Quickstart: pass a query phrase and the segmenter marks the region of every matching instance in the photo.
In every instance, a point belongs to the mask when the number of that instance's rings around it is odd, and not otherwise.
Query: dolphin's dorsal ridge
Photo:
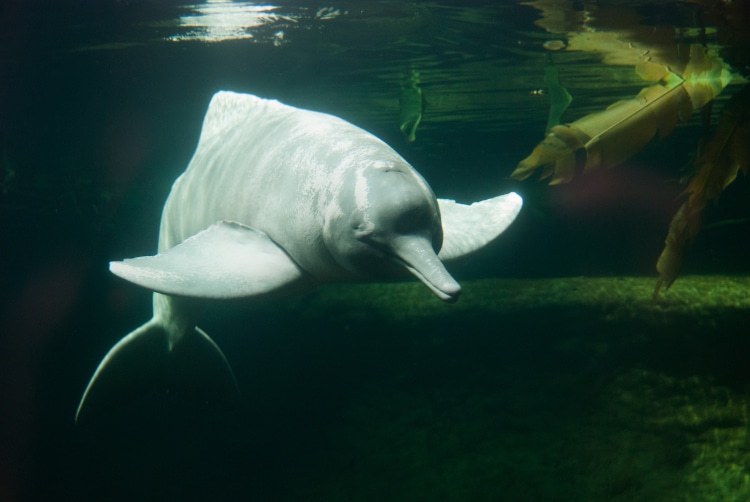
[[[275,100],[263,99],[253,95],[238,93],[230,91],[218,91],[212,98],[205,116],[201,132],[199,143],[210,140],[215,137],[221,137],[224,133],[232,130],[241,122],[248,120],[248,116],[262,108],[282,110],[286,107]]]
[[[161,254],[110,263],[110,271],[131,282],[164,294],[201,298],[226,299],[259,296],[298,286],[307,279],[305,272],[290,258],[288,254],[263,232],[235,222],[221,221]]]
[[[443,244],[438,256],[443,261],[456,259],[480,249],[495,239],[514,221],[522,206],[522,198],[517,194],[513,192],[507,194],[467,205],[457,203],[452,200],[438,199],[443,229]]]

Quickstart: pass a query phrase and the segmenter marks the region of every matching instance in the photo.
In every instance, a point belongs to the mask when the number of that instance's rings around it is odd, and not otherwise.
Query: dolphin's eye
[[[370,237],[374,234],[374,229],[373,225],[366,222],[360,219],[355,219],[357,220],[352,221],[351,226],[355,236],[359,239]]]
[[[373,233],[372,229],[368,228],[364,226],[357,226],[354,228],[355,234],[358,238],[362,238],[367,237],[372,235]]]

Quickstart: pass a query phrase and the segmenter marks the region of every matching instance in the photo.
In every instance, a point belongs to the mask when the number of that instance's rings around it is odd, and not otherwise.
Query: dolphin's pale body
[[[77,420],[95,396],[105,394],[106,382],[122,379],[110,377],[132,366],[125,359],[127,354],[144,352],[168,354],[188,338],[202,345],[221,371],[223,382],[234,386],[234,378],[224,355],[212,340],[195,325],[195,299],[224,299],[257,297],[294,292],[331,282],[386,280],[411,272],[441,299],[453,303],[461,290],[442,263],[479,249],[497,237],[514,220],[523,201],[515,192],[467,206],[446,200],[437,200],[424,179],[398,154],[375,136],[337,117],[296,108],[245,94],[219,92],[211,100],[195,153],[186,171],[175,181],[163,210],[157,255],[110,263],[110,270],[118,276],[154,291],[152,319],[117,343],[104,358],[89,383],[78,409]]]

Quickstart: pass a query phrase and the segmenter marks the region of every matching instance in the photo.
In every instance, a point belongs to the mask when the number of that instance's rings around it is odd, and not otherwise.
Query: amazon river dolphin
[[[85,389],[75,420],[81,419],[92,402],[111,393],[112,386],[123,384],[122,374],[137,369],[163,374],[165,365],[157,362],[185,345],[198,346],[222,384],[237,389],[233,374],[220,348],[195,323],[197,299],[227,299],[261,297],[298,292],[326,283],[397,279],[409,271],[445,302],[457,301],[461,288],[444,267],[443,261],[461,257],[486,245],[506,229],[519,213],[523,201],[515,192],[466,206],[449,200],[437,200],[428,184],[404,159],[377,137],[339,118],[244,94],[218,91],[210,102],[196,151],[185,172],[175,182],[163,208],[157,255],[110,262],[110,270],[121,278],[153,290],[153,318],[121,340],[105,356]]]

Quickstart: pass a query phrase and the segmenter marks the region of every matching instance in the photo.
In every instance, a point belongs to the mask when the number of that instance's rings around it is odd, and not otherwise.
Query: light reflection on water
[[[253,66],[255,57],[280,61],[277,71],[289,74],[292,92],[278,87],[278,98],[285,99],[291,94],[300,106],[327,108],[375,127],[392,128],[399,115],[399,93],[406,74],[419,73],[424,106],[419,135],[448,126],[490,132],[511,131],[530,124],[545,124],[549,103],[544,83],[545,65],[557,65],[561,82],[573,96],[573,103],[562,121],[571,121],[637,94],[646,84],[633,69],[632,61],[664,54],[666,59],[700,37],[706,44],[716,46],[718,35],[715,27],[677,26],[662,18],[649,19],[626,7],[588,11],[541,0],[522,4],[508,2],[469,6],[444,3],[373,2],[324,6],[217,1],[174,7],[170,17],[134,24],[127,39],[99,41],[77,50],[105,50],[177,43],[188,51],[197,44],[225,45],[232,54],[240,56],[242,64]],[[604,51],[606,45],[618,45],[631,49],[624,59]],[[559,40],[567,42],[569,47],[554,51],[546,50]],[[581,47],[581,39],[606,41]],[[732,92],[726,92],[718,98],[723,101]],[[685,17],[675,15],[674,23]]]
[[[256,4],[252,2],[244,2],[236,3],[223,0],[214,0],[202,4],[190,5],[182,7],[188,12],[179,18],[180,33],[166,38],[171,41],[178,41],[191,40],[209,42],[219,42],[227,40],[249,39],[253,37],[252,30],[257,27],[276,22],[278,17],[274,12],[276,6]]]
[[[175,33],[165,36],[165,40],[173,42],[195,41],[213,43],[234,40],[252,40],[256,42],[268,42],[277,47],[285,42],[284,28],[288,25],[298,23],[301,17],[309,17],[308,9],[301,9],[296,12],[286,12],[280,6],[251,2],[233,2],[229,0],[210,0],[205,3],[181,6],[180,9],[185,12],[179,17]],[[313,19],[325,21],[332,20],[343,13],[338,9],[327,7],[315,9]]]

